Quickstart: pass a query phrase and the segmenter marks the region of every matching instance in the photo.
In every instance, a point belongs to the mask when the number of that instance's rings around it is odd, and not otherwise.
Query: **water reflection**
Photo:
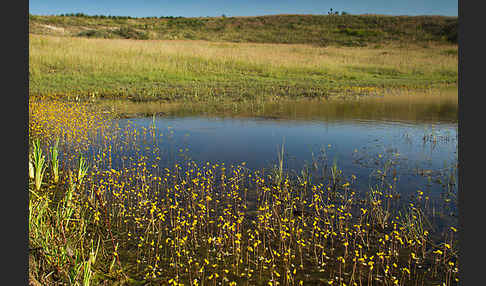
[[[309,99],[289,100],[236,102],[227,102],[223,101],[205,102],[167,103],[158,101],[141,103],[122,101],[115,101],[103,100],[100,105],[110,109],[123,117],[139,117],[156,115],[163,116],[188,117],[198,116],[224,118],[251,118],[264,120],[271,119],[277,120],[284,119],[309,121],[313,120],[330,122],[337,121],[359,120],[413,122],[411,123],[424,122],[430,123],[443,122],[457,123],[457,114],[458,108],[457,91],[453,90],[433,95],[427,94],[401,95],[397,96],[391,95],[379,97],[368,97],[344,100],[323,100]]]

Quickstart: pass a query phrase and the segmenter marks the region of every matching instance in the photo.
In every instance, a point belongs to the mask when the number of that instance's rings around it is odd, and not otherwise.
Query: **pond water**
[[[346,118],[316,119],[273,119],[254,117],[239,118],[196,116],[155,116],[118,119],[116,123],[120,130],[137,129],[139,134],[155,134],[155,136],[139,135],[136,140],[137,149],[126,149],[115,156],[114,164],[125,164],[122,158],[141,156],[154,157],[152,153],[154,145],[162,160],[158,161],[159,167],[170,167],[177,162],[189,160],[199,163],[223,163],[228,166],[244,163],[246,168],[253,170],[271,168],[278,165],[279,152],[283,151],[283,168],[290,174],[299,174],[305,168],[311,171],[313,183],[318,183],[324,175],[318,171],[335,164],[345,177],[356,176],[359,189],[365,191],[379,182],[379,172],[386,172],[396,178],[397,190],[404,194],[412,194],[419,190],[427,191],[431,197],[438,197],[447,192],[455,191],[455,186],[447,183],[457,181],[457,124],[449,120],[437,121],[406,121],[379,119]],[[119,141],[123,141],[124,132],[120,131]]]

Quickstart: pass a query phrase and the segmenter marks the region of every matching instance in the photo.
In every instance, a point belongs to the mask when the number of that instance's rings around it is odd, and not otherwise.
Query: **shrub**
[[[444,33],[448,41],[453,43],[457,43],[458,39],[457,32],[457,28],[458,24],[457,22],[453,22],[444,27]]]
[[[362,38],[372,37],[376,37],[382,35],[382,33],[383,32],[374,30],[356,29],[345,28],[341,30],[340,31],[340,32],[349,36],[354,36]]]
[[[147,33],[145,32],[138,31],[130,27],[124,26],[125,27],[121,27],[118,29],[113,31],[113,33],[121,37],[128,39],[138,39],[145,40],[149,38]]]
[[[113,37],[109,32],[100,30],[91,30],[93,29],[89,30],[83,31],[77,34],[77,36],[83,37],[94,38],[113,38]]]

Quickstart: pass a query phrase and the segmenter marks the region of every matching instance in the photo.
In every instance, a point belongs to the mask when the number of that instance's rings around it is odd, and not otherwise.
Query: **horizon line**
[[[98,16],[113,17],[119,17],[142,18],[167,18],[171,17],[184,18],[234,18],[238,17],[243,18],[257,17],[276,16],[327,16],[331,15],[330,13],[324,14],[301,14],[283,13],[273,14],[251,15],[239,15],[230,16],[224,13],[220,16],[176,16],[172,15],[168,16],[139,16],[121,15],[99,14],[89,14],[82,12],[71,12],[52,14],[33,14],[29,12],[29,16],[65,16],[67,15],[72,16],[76,16],[76,14],[80,14],[83,16],[94,17]],[[349,13],[345,11],[340,11],[347,13],[344,15],[359,16],[379,16],[402,17],[404,16],[409,17],[438,16],[443,17],[458,17],[458,15],[429,14],[419,14],[415,15],[405,14],[379,14],[375,13],[353,14]],[[332,14],[333,15],[344,16],[343,14]]]

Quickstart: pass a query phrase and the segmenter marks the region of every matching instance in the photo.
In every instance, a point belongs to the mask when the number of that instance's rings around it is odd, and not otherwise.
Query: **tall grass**
[[[384,88],[397,89],[416,89],[457,85],[457,56],[444,54],[443,50],[450,50],[450,45],[438,45],[432,48],[389,46],[380,48],[318,47],[302,45],[233,43],[219,43],[200,41],[145,41],[90,39],[30,35],[29,48],[29,65],[30,81],[29,90],[31,94],[60,94],[90,98],[92,95],[119,96],[136,99],[201,100],[211,98],[270,98],[283,96],[324,97],[349,89],[361,94],[383,93]]]

